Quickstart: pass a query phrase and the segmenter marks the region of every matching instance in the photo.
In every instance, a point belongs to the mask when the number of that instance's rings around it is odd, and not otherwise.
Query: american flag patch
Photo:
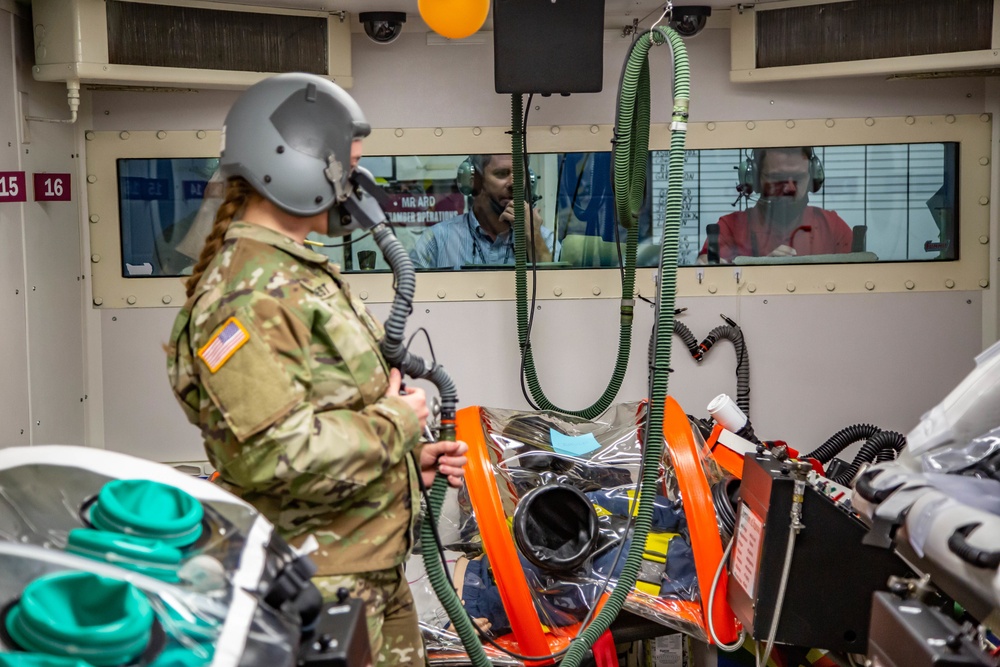
[[[220,369],[233,354],[249,340],[249,334],[241,323],[234,317],[230,317],[208,343],[199,350],[198,355],[213,373]]]

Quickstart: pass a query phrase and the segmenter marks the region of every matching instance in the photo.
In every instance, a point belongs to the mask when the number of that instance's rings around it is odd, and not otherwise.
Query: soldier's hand
[[[426,395],[423,389],[414,387],[403,387],[401,374],[398,369],[392,368],[390,372],[389,383],[385,396],[397,396],[403,399],[415,412],[419,422],[419,427],[421,432],[424,430],[429,413],[426,399]]]
[[[420,457],[420,472],[425,486],[430,487],[437,473],[447,476],[451,487],[460,488],[463,484],[464,470],[467,460],[465,455],[469,448],[463,441],[440,441],[426,444],[421,448]]]

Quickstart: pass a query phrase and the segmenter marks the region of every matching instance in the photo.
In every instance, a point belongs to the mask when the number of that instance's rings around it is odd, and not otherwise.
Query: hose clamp
[[[666,17],[668,24],[672,19],[672,15],[673,7],[672,0],[668,0],[666,4],[663,12],[659,18],[654,22],[650,28],[650,35],[651,41],[655,44],[659,44],[664,42],[657,42],[654,36],[656,34],[656,30],[661,21],[663,21]]]
[[[685,98],[675,98],[672,111],[672,122],[670,126],[670,131],[686,131],[689,117],[688,108],[689,110],[689,100]]]

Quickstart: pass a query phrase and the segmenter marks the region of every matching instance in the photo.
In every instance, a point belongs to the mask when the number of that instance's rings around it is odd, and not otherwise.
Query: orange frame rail
[[[522,569],[515,545],[505,520],[505,514],[491,465],[489,453],[482,428],[478,405],[458,410],[456,427],[457,437],[466,442],[469,448],[467,465],[465,470],[468,489],[485,550],[489,556],[503,604],[521,653],[532,656],[546,656],[551,654],[550,644],[544,632]],[[551,665],[555,660],[525,662],[528,665]]]
[[[479,406],[460,409],[456,416],[456,435],[469,446],[466,482],[485,550],[495,573],[498,589],[520,652],[533,656],[546,656],[567,644],[569,639],[547,635],[539,618],[507,523],[481,422]],[[723,553],[714,505],[687,415],[673,398],[667,397],[664,410],[663,433],[677,476],[684,504],[701,593],[702,614],[706,622],[711,612],[719,639],[729,644],[737,637],[735,619],[726,597],[726,576],[720,580],[713,609],[708,608],[707,586],[711,583]],[[529,666],[553,664],[554,658],[526,662]]]
[[[717,636],[723,643],[735,642],[737,634],[733,612],[727,601],[726,588],[727,576],[721,577],[716,593],[714,608],[708,609],[708,591],[723,554],[722,540],[719,534],[716,512],[711,497],[711,492],[701,464],[698,447],[694,439],[690,422],[683,410],[673,398],[668,396],[664,407],[663,434],[677,476],[692,545],[703,613],[706,624],[711,613]]]

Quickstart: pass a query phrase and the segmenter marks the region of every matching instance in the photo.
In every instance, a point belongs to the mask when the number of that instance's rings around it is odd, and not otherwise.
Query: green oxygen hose
[[[649,37],[644,46],[640,46],[641,38],[634,43],[622,77],[616,126],[616,139],[614,149],[614,191],[618,221],[627,229],[620,315],[619,345],[611,380],[595,404],[581,410],[566,410],[551,403],[544,394],[535,367],[529,338],[526,278],[526,240],[523,208],[515,207],[514,229],[516,306],[519,344],[523,351],[525,380],[533,399],[539,408],[592,419],[600,415],[610,406],[620,389],[626,373],[629,359],[633,324],[636,257],[638,241],[638,215],[644,197],[650,126],[650,92],[648,59]],[[514,201],[524,200],[524,174],[522,104],[521,95],[513,95],[512,100],[512,140]]]
[[[629,174],[628,169],[616,168],[615,189],[617,203],[621,191],[628,207],[628,217],[620,217],[629,227],[630,258],[626,268],[627,280],[623,282],[623,331],[627,319],[630,333],[637,229],[634,220],[641,203],[645,177],[645,156],[648,151],[649,100],[649,74],[647,56],[652,43],[670,43],[674,61],[674,101],[669,171],[667,208],[660,262],[661,277],[658,295],[653,367],[642,471],[642,487],[656,489],[659,462],[662,456],[662,416],[666,399],[676,291],[677,256],[679,240],[682,178],[690,79],[687,54],[682,41],[672,29],[659,28],[641,36],[633,45],[623,77],[623,99],[634,100],[636,90],[642,93],[638,118],[634,118],[630,108],[621,110],[617,126],[620,136],[617,147],[624,146],[623,159],[639,174]],[[438,553],[429,558],[427,552],[435,543],[434,529],[448,486],[447,478],[438,475],[428,494],[428,515],[420,527],[428,577],[475,667],[488,667],[491,663],[457,594],[450,585],[445,567]],[[613,592],[598,614],[577,641],[572,642],[561,664],[568,667],[578,667],[621,609],[629,591],[634,587],[642,560],[642,549],[651,526],[655,493],[644,493],[640,497],[631,550]],[[530,347],[526,346],[525,246],[523,209],[516,207],[515,239],[519,333],[530,364]],[[514,128],[514,201],[524,199],[524,176],[520,119],[523,110],[520,96],[515,95],[513,104]],[[617,385],[586,411],[571,413],[590,418],[604,412],[620,387],[627,361],[631,333],[624,337],[624,360],[615,371]],[[454,439],[453,426],[439,436],[443,440]],[[634,145],[630,139],[633,128],[640,136]]]
[[[652,42],[662,43],[664,38],[669,42],[674,60],[674,102],[672,114],[667,204],[660,260],[660,286],[657,296],[655,351],[651,376],[650,401],[646,424],[642,471],[642,489],[656,489],[659,462],[663,451],[663,414],[668,387],[670,357],[676,295],[677,257],[679,243],[684,151],[690,89],[690,76],[687,53],[682,40],[671,28],[657,28],[638,39],[628,60],[627,70],[632,73],[638,68],[640,78],[648,76],[648,67],[634,64],[634,55],[638,51],[644,63]],[[651,525],[655,492],[640,493],[639,505],[631,547],[625,565],[612,594],[595,619],[582,634],[580,640],[571,645],[562,663],[563,667],[578,667],[596,640],[605,632],[624,604],[625,598],[635,583],[642,559],[642,550]]]
[[[490,667],[492,663],[486,654],[475,628],[448,576],[443,559],[443,555],[436,548],[435,528],[439,519],[440,512],[449,486],[447,477],[438,473],[427,495],[427,514],[421,524],[420,535],[425,569],[431,586],[446,612],[465,648],[471,663],[475,667]],[[439,440],[454,440],[456,436],[454,423],[443,424],[439,436]]]
[[[432,587],[453,625],[465,648],[471,663],[475,667],[488,667],[492,664],[483,647],[472,621],[466,612],[461,600],[448,578],[441,555],[437,550],[434,531],[448,487],[447,477],[438,474],[428,494],[427,503],[428,514],[422,523],[420,536],[424,557],[425,570]]]
[[[412,311],[412,304],[416,281],[413,265],[405,249],[384,224],[376,224],[372,231],[375,239],[393,273],[396,291],[390,315],[385,322],[385,335],[380,346],[386,360],[409,376],[429,380],[438,388],[441,398],[441,427],[438,439],[444,441],[455,441],[455,411],[458,400],[456,387],[442,367],[435,363],[427,364],[424,360],[409,352],[403,342],[406,319]],[[421,526],[423,557],[429,580],[436,594],[446,610],[476,667],[486,667],[491,665],[479,640],[476,631],[448,577],[435,537],[437,521],[448,487],[447,477],[438,473],[428,495],[427,513]],[[419,458],[413,457],[418,479],[420,474]]]

